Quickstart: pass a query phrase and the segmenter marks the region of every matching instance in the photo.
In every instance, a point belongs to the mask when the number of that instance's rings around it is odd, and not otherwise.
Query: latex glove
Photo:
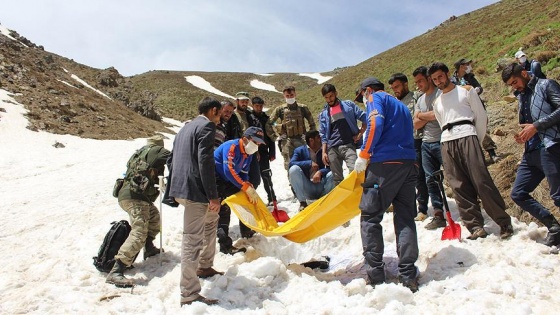
[[[355,163],[354,170],[358,173],[360,173],[366,170],[367,167],[369,162],[369,159],[366,159],[362,157],[358,157]]]
[[[256,204],[259,199],[259,196],[255,189],[252,187],[248,187],[245,191],[246,194],[249,200],[252,204]]]

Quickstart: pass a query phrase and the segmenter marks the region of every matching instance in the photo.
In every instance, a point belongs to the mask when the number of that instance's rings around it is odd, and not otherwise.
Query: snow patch
[[[111,100],[111,98],[107,95],[101,91],[95,88],[90,85],[85,81],[80,78],[74,74],[71,74],[71,78],[75,80],[85,86],[99,94]],[[66,73],[70,73],[69,71],[64,68],[63,69]]]
[[[312,78],[317,80],[317,84],[321,84],[331,79],[333,77],[331,76],[323,76],[322,74],[318,73],[300,73],[297,75],[302,76],[304,76]]]
[[[270,91],[280,93],[273,85],[255,79],[250,82],[250,85],[258,89]]]
[[[202,89],[214,94],[233,99],[235,99],[236,98],[232,96],[219,90],[214,87],[207,81],[203,78],[199,76],[191,75],[193,76],[187,76],[185,77],[187,82],[198,88]]]

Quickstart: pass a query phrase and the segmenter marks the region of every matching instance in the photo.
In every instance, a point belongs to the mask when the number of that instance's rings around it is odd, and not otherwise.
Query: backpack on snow
[[[118,253],[118,251],[129,235],[131,228],[127,220],[122,220],[120,221],[111,223],[112,225],[110,229],[106,235],[100,248],[99,247],[98,256],[93,257],[94,262],[93,263],[97,270],[104,272],[108,272],[112,269],[115,262],[114,256]]]

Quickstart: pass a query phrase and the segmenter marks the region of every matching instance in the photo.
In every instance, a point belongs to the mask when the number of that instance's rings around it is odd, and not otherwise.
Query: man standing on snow
[[[544,242],[548,246],[560,246],[560,225],[552,213],[530,195],[539,184],[546,177],[550,190],[550,195],[556,206],[560,208],[560,85],[555,80],[541,79],[536,76],[531,76],[528,71],[518,64],[511,64],[502,71],[502,80],[518,92],[519,106],[519,122],[522,130],[514,136],[517,143],[524,144],[525,150],[521,161],[518,167],[515,181],[511,193],[511,197],[516,204],[536,218],[548,228],[548,235]]]
[[[416,226],[414,220],[416,213],[415,186],[418,169],[414,145],[412,117],[407,107],[395,98],[383,91],[385,86],[376,78],[370,77],[362,81],[361,88],[366,99],[367,117],[367,126],[364,143],[354,168],[357,173],[366,171],[363,193],[359,207],[361,211],[361,233],[368,283],[374,286],[385,282],[385,274],[383,258],[384,250],[383,233],[381,223],[386,209],[393,203],[393,217],[399,261],[399,282],[413,292],[418,290],[417,270],[415,263],[418,257],[418,244]]]
[[[160,253],[160,249],[156,248],[152,242],[160,231],[161,224],[160,219],[160,213],[153,203],[158,198],[160,191],[154,186],[160,182],[158,176],[164,175],[165,163],[171,152],[164,148],[164,141],[160,134],[147,139],[147,144],[136,152],[129,160],[127,164],[127,170],[123,185],[118,194],[119,206],[129,214],[132,230],[115,257],[115,264],[106,279],[107,283],[113,284],[118,287],[134,287],[134,281],[125,277],[124,272],[127,267],[131,266],[139,252],[144,246],[144,259]],[[147,166],[146,174],[136,174],[140,162]]]
[[[190,304],[194,302],[200,302],[210,305],[217,304],[219,300],[209,299],[201,295],[201,287],[199,278],[204,278],[224,274],[213,269],[213,264],[215,253],[216,230],[219,216],[220,203],[214,171],[214,160],[213,156],[216,125],[220,122],[222,104],[213,98],[207,97],[200,102],[198,107],[200,115],[181,128],[174,141],[173,158],[173,171],[171,181],[170,195],[179,203],[184,206],[184,218],[183,237],[181,247],[181,278],[180,282],[181,300],[181,306]]]
[[[504,201],[495,185],[485,164],[481,146],[481,142],[486,132],[487,118],[486,112],[474,88],[458,86],[452,83],[449,77],[449,70],[447,66],[439,61],[430,66],[428,73],[436,86],[443,92],[435,101],[433,106],[436,119],[442,128],[441,143],[441,151],[445,175],[454,193],[462,221],[471,233],[468,239],[475,240],[479,238],[484,238],[489,234],[483,229],[484,221],[479,203],[480,199],[486,212],[501,228],[500,235],[501,239],[508,239],[513,233],[510,216],[505,212],[506,206]]]

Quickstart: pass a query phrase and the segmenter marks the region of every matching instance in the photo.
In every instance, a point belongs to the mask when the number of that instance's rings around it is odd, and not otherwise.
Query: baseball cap
[[[526,54],[522,51],[520,50],[515,53],[515,58],[518,59],[522,57],[522,56],[526,56]]]
[[[355,90],[355,92],[356,96],[354,100],[356,102],[363,103],[363,96],[361,94],[362,89],[360,87]]]
[[[367,86],[375,86],[381,89],[382,90],[384,90],[384,84],[376,78],[374,77],[368,77],[361,82],[360,88],[361,90],[365,90]]]
[[[243,136],[249,138],[258,144],[263,144],[264,142],[263,137],[264,139],[264,134],[262,129],[261,128],[252,126],[253,127],[249,127],[244,133]]]
[[[464,64],[467,64],[472,62],[472,59],[460,58],[462,59],[457,60],[454,64],[455,68],[458,69],[459,69],[460,66]]]
[[[247,92],[237,92],[236,95],[235,94],[237,100],[250,100],[249,95],[249,93]]]

